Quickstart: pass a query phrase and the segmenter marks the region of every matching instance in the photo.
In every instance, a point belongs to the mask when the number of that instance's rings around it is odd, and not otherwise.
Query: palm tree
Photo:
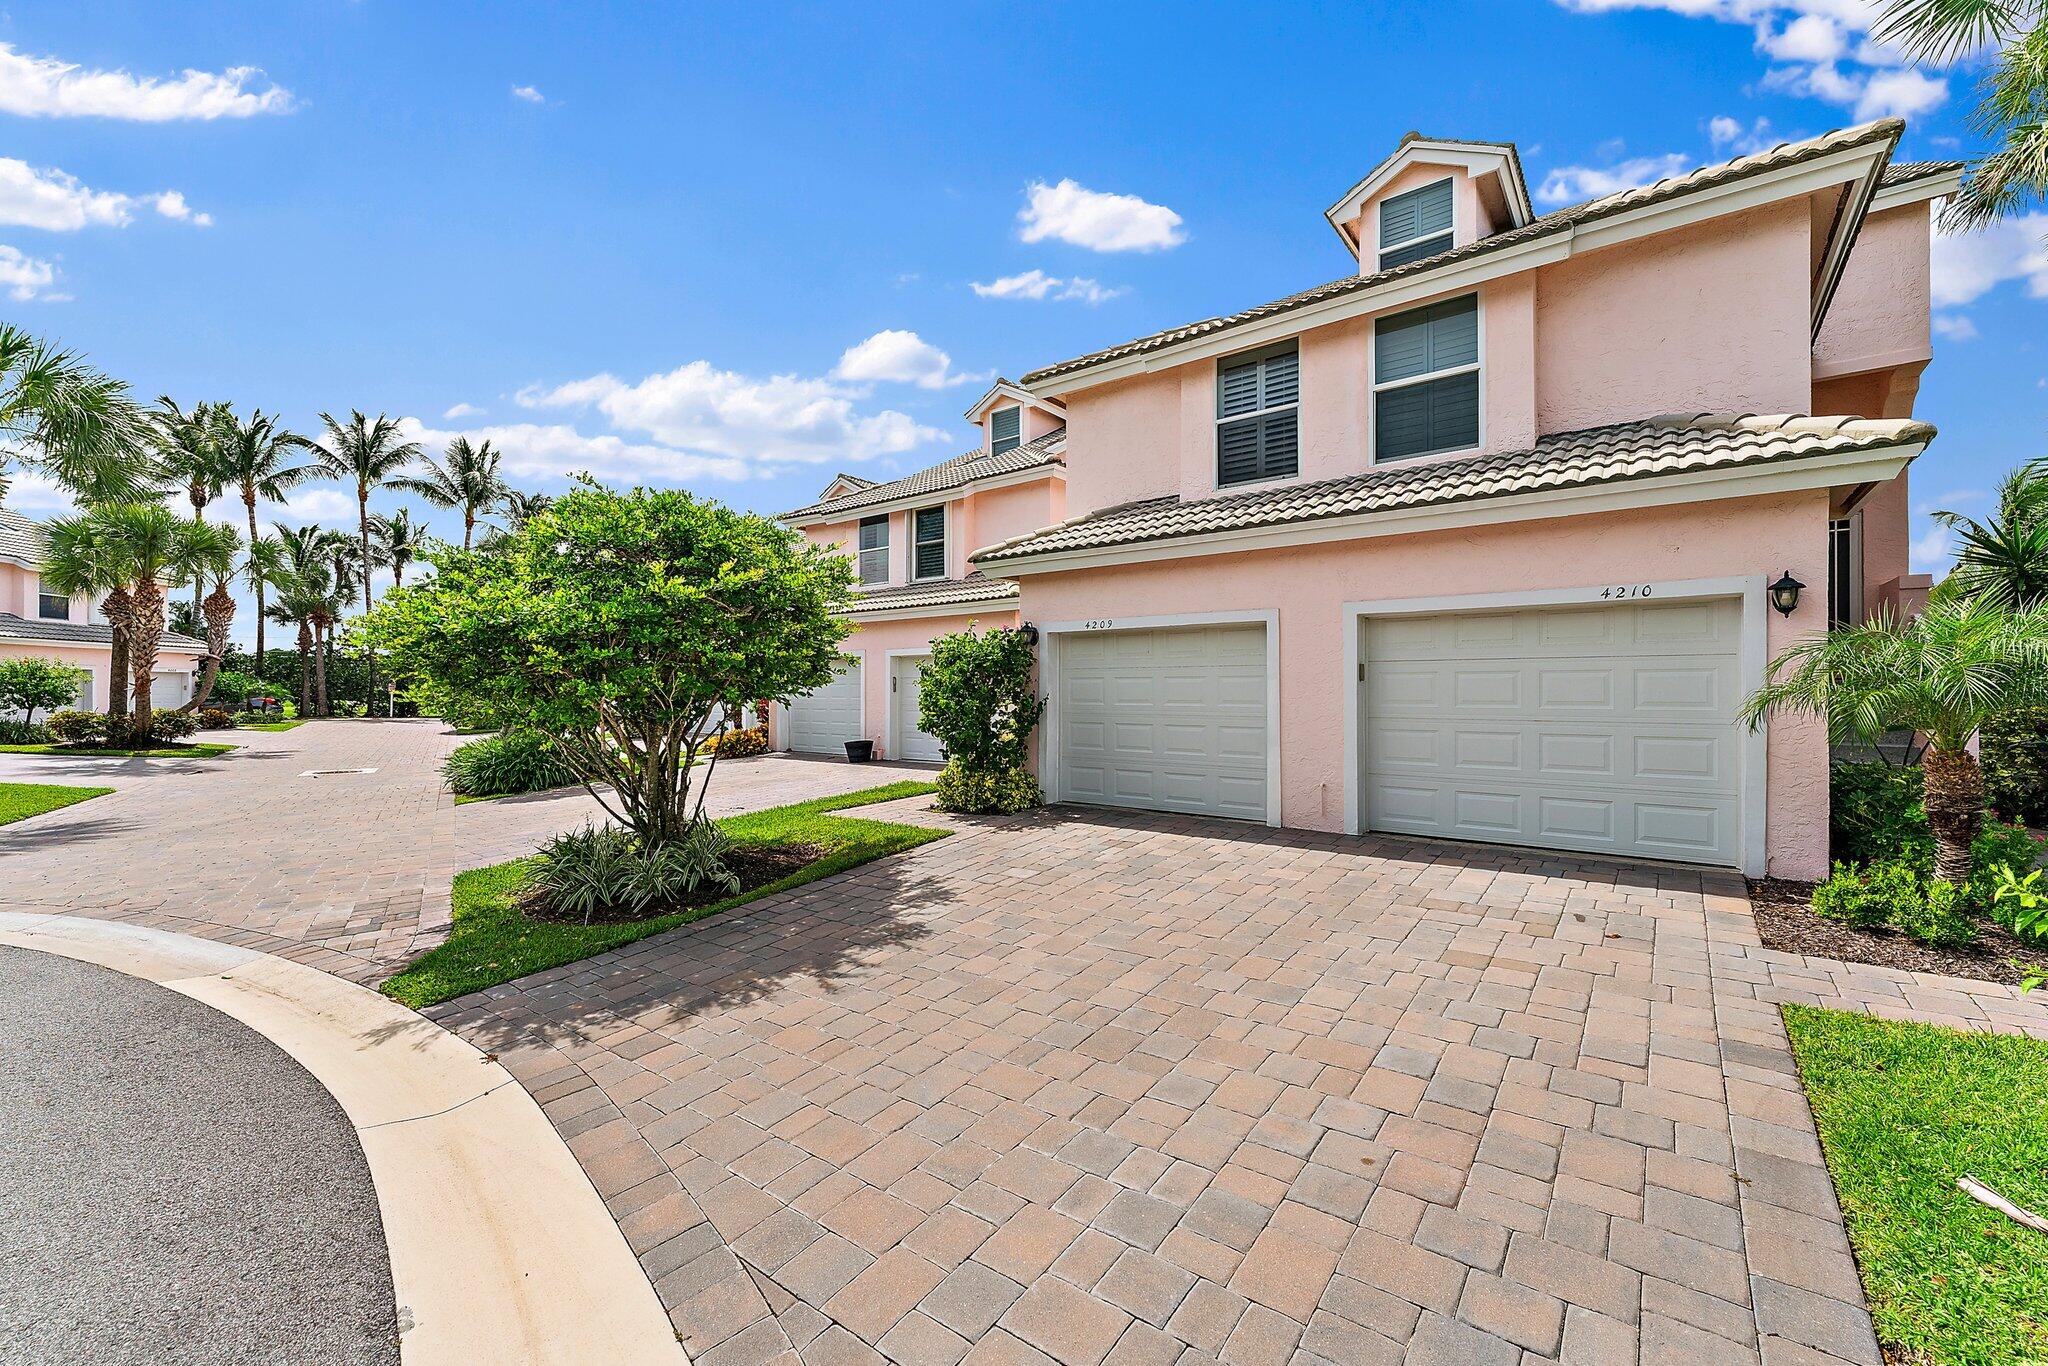
[[[390,515],[373,518],[371,527],[375,542],[374,549],[381,562],[393,569],[394,587],[401,587],[406,566],[423,556],[433,539],[430,529],[423,523],[413,521],[406,510],[401,509]]]
[[[2048,598],[2048,457],[2032,461],[2011,472],[2001,486],[1997,512],[1986,523],[1952,511],[1936,511],[1934,521],[1958,533],[1958,560],[1942,589],[1985,598],[2009,607],[2027,607]]]
[[[306,439],[284,429],[258,409],[246,423],[224,408],[215,411],[219,424],[218,436],[227,482],[238,489],[246,512],[251,549],[260,539],[255,513],[259,500],[282,501],[292,489],[321,473],[318,463],[294,463],[296,454],[310,447]],[[247,576],[256,598],[256,662],[259,675],[264,667],[265,639],[264,624],[268,614],[264,610],[266,577],[252,565]]]
[[[2048,701],[2048,604],[2014,611],[1986,598],[1943,594],[1908,622],[1887,613],[1863,625],[1838,628],[1794,645],[1771,663],[1765,685],[1745,702],[1742,716],[1755,729],[1773,712],[1787,711],[1825,717],[1832,739],[1874,741],[1889,730],[1909,729],[1929,737],[1922,759],[1926,813],[1935,844],[1935,875],[1941,880],[1961,885],[1971,873],[1970,848],[1983,823],[1983,778],[1970,744],[1987,721],[2010,709]]]
[[[196,520],[185,527],[178,561],[192,581],[196,598],[204,584],[212,584],[201,603],[208,653],[203,665],[201,679],[193,697],[180,709],[190,712],[205,704],[213,690],[235,612],[235,601],[227,586],[235,573],[242,546],[240,532],[231,525]]]
[[[375,563],[370,542],[368,504],[372,491],[394,482],[399,472],[423,454],[417,443],[403,439],[400,426],[381,413],[374,421],[355,409],[344,423],[325,412],[319,414],[328,434],[325,442],[316,445],[323,469],[330,475],[354,481],[358,502],[361,587],[365,614],[373,607],[372,574]],[[366,712],[374,691],[375,655],[372,649],[367,654]]]
[[[81,593],[101,599],[101,610],[111,629],[110,669],[107,714],[109,736],[128,730],[128,630],[132,608],[126,557],[101,523],[84,514],[54,520],[46,526],[48,542],[40,570],[41,583],[48,591],[68,596]]]
[[[296,626],[300,676],[297,711],[301,717],[310,717],[316,714],[312,689],[312,669],[315,656],[313,626],[314,617],[327,607],[328,597],[324,580],[314,584],[292,575],[278,583],[276,600],[266,609],[273,620],[281,624]]]
[[[185,535],[190,527],[159,502],[107,504],[90,510],[85,516],[101,525],[125,561],[132,601],[128,651],[133,705],[131,732],[137,746],[149,742],[153,723],[152,681],[166,618],[165,581],[180,577],[181,561],[186,553]]]
[[[161,396],[149,422],[163,480],[184,490],[195,524],[203,521],[204,507],[222,493],[229,478],[218,437],[220,424],[214,403],[201,403],[185,413],[170,396]],[[202,616],[202,583],[197,577],[193,580],[192,619],[197,622]]]
[[[503,508],[511,530],[518,531],[529,521],[547,511],[553,504],[553,496],[542,493],[527,493],[509,489],[503,497]]]
[[[143,452],[143,421],[125,386],[91,367],[80,358],[9,324],[0,323],[0,476],[10,460],[45,473],[87,502],[143,496],[154,475]]]
[[[479,516],[492,510],[512,492],[500,476],[501,455],[488,440],[474,447],[466,437],[457,436],[448,446],[443,460],[437,462],[427,457],[425,474],[391,479],[392,486],[417,495],[437,507],[462,509],[464,528],[462,548],[466,551],[472,548],[473,534]]]

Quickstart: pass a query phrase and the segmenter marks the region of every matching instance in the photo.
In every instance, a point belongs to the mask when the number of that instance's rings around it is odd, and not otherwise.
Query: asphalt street
[[[0,947],[0,1359],[8,1363],[336,1363],[395,1366],[400,1356],[390,1268],[374,1190],[360,1145],[342,1110],[309,1073],[259,1034],[197,1002],[148,982],[57,956]]]

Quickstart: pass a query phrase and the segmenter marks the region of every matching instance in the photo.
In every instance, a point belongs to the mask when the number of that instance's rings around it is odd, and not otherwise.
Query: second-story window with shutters
[[[1380,205],[1378,269],[1385,270],[1450,251],[1453,244],[1453,185],[1447,178],[1384,200]]]
[[[1479,444],[1481,375],[1477,296],[1469,295],[1377,320],[1374,339],[1374,459],[1379,463],[1475,447]]]
[[[859,526],[858,563],[858,577],[862,586],[886,585],[889,578],[889,518],[885,515],[861,519]]]
[[[914,517],[913,558],[912,578],[917,579],[944,578],[946,571],[945,520],[945,507],[939,506],[917,510]]]
[[[990,416],[990,449],[992,454],[999,454],[1022,445],[1021,430],[1021,407],[1012,407],[995,410]]]
[[[1217,399],[1217,483],[1224,486],[1293,477],[1298,471],[1299,354],[1293,341],[1219,361]]]

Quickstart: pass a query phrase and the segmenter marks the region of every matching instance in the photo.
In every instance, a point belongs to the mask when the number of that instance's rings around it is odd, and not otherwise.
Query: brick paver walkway
[[[1876,1363],[1876,1346],[1775,1004],[1795,999],[2048,1036],[2048,1006],[2006,989],[1764,951],[1733,877],[1387,840],[1325,837],[1219,823],[1068,810],[959,824],[952,838],[705,922],[436,1009],[435,1018],[496,1053],[541,1102],[604,1195],[695,1358],[708,1366],[770,1361],[1027,1362]],[[0,908],[113,916],[265,948],[368,982],[444,933],[450,873],[520,853],[594,809],[581,796],[452,806],[432,771],[453,740],[432,724],[334,723],[245,738],[249,751],[221,764],[95,766],[0,760],[0,777],[114,781],[119,793],[0,831]],[[874,783],[887,771],[779,758],[724,769],[714,804],[728,812]],[[902,820],[943,820],[914,800],[887,808]]]

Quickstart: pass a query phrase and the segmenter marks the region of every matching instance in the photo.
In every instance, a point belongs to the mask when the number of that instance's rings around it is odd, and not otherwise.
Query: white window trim
[[[1341,609],[1343,660],[1339,684],[1346,699],[1343,716],[1344,772],[1344,831],[1363,835],[1361,716],[1365,684],[1360,680],[1364,620],[1368,617],[1600,604],[1601,583],[1582,587],[1470,594],[1370,602],[1346,602]],[[1648,583],[1650,601],[1737,598],[1741,605],[1739,671],[1746,696],[1763,685],[1768,659],[1767,575]],[[1769,727],[1746,728],[1738,746],[1741,755],[1739,871],[1749,877],[1764,878],[1767,868],[1767,774]]]
[[[989,454],[996,454],[994,443],[996,439],[993,428],[998,413],[1014,411],[1018,416],[1018,446],[1006,449],[1015,449],[1029,443],[1025,433],[1024,410],[1023,404],[992,408],[987,417],[985,452]]]
[[[1478,374],[1477,411],[1477,439],[1472,445],[1404,456],[1384,462],[1390,467],[1415,465],[1478,453],[1485,449],[1487,434],[1487,383],[1485,373],[1487,350],[1486,302],[1483,291],[1474,289],[1476,362],[1401,380],[1371,384],[1365,419],[1367,467],[1381,465],[1377,450],[1377,398],[1380,393],[1468,373]],[[1450,301],[1461,294],[1407,306],[1375,316],[1367,333],[1367,377],[1377,375],[1377,328],[1381,319]]]
[[[1237,492],[1301,479],[1302,414],[1301,391],[1301,340],[1296,338],[1284,342],[1267,344],[1216,358],[1212,383],[1214,394],[1213,408],[1220,408],[1222,373],[1238,357],[1249,355],[1280,355],[1291,347],[1297,357],[1297,397],[1294,403],[1274,406],[1226,417],[1218,413],[1213,425],[1209,459],[1212,487],[1217,492]],[[1221,480],[1221,428],[1227,423],[1240,423],[1291,410],[1296,413],[1297,470],[1293,475],[1277,475],[1228,483]]]
[[[1397,242],[1380,244],[1373,249],[1375,270],[1387,268],[1379,264],[1387,254],[1397,252],[1416,243],[1437,237],[1448,236],[1451,240],[1445,250],[1456,249],[1459,236],[1459,198],[1454,176],[1445,176],[1380,200],[1376,206],[1374,239],[1377,243],[1381,236],[1379,230],[1388,200],[1432,188],[1438,184],[1452,184],[1452,222],[1449,228],[1440,232],[1420,233]]]
[[[908,578],[910,582],[925,582],[947,578],[951,518],[944,503],[927,505],[911,512],[907,518],[909,535]],[[941,549],[941,567],[937,574],[919,574],[918,569],[918,557],[919,545],[917,525],[920,514],[935,509],[941,514],[941,533],[938,543]]]
[[[857,587],[867,588],[887,586],[894,582],[890,558],[893,522],[888,514],[870,515],[857,518],[854,533]],[[883,540],[880,546],[863,547],[861,543],[862,524],[870,520],[879,520],[883,528]],[[865,571],[865,557],[871,553],[880,553],[884,572],[879,579],[869,580]]]
[[[1841,521],[1848,522],[1849,560],[1848,624],[1854,625],[1863,622],[1865,614],[1865,592],[1863,554],[1863,513],[1859,508],[1843,517],[1829,517],[1830,543],[1828,561],[1832,572],[1833,561],[1832,546],[1833,523]],[[1832,583],[1830,583],[1828,608],[1832,611]]]
[[[1047,706],[1037,734],[1038,770],[1050,802],[1063,802],[1058,739],[1060,723],[1059,698],[1060,645],[1064,637],[1084,632],[1131,631],[1213,625],[1262,624],[1265,634],[1267,733],[1267,827],[1281,826],[1280,626],[1278,609],[1103,618],[1040,625],[1041,651],[1039,678],[1045,685]]]

